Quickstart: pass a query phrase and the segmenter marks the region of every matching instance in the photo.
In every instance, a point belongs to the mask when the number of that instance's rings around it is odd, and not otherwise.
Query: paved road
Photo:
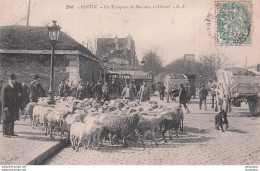
[[[191,114],[185,114],[184,125],[184,132],[179,135],[179,138],[174,137],[173,141],[168,141],[168,143],[160,142],[159,146],[156,147],[152,141],[145,140],[146,148],[144,150],[140,144],[132,143],[130,148],[125,149],[120,146],[122,145],[111,145],[106,143],[104,147],[99,150],[85,150],[82,146],[77,153],[69,146],[65,148],[53,157],[48,159],[45,164],[48,165],[128,165],[260,165],[260,118],[251,117],[247,106],[243,106],[240,108],[234,109],[228,116],[230,126],[228,131],[224,132],[215,129],[214,124],[215,113],[208,103],[208,111],[200,111],[198,108],[198,104],[190,104]],[[169,106],[173,103],[166,104],[164,101],[163,104]],[[157,101],[157,97],[152,97]]]

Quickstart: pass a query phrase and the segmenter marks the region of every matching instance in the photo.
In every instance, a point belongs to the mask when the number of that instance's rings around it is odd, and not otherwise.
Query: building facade
[[[47,29],[46,27],[18,26],[5,26],[0,28],[0,78],[6,82],[7,82],[9,75],[13,73],[17,75],[18,81],[22,81],[28,85],[32,82],[33,78],[36,74],[40,76],[46,93],[49,87],[50,74],[51,44],[48,39]],[[100,60],[86,48],[65,33],[61,32],[59,38],[59,40],[55,46],[54,65],[54,93],[58,94],[58,86],[61,80],[68,79],[72,85],[77,85],[79,80],[81,79],[86,82],[91,81],[95,83],[100,79]]]

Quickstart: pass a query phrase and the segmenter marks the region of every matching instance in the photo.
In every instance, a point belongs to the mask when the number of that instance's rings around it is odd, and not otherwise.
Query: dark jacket
[[[3,120],[10,121],[14,121],[18,119],[19,119],[19,109],[17,97],[17,93],[15,89],[8,84],[8,85],[3,88],[2,95],[2,109],[8,108],[8,111],[4,111],[3,114]]]
[[[164,86],[160,86],[159,88],[159,92],[160,94],[164,94],[165,90],[166,87]]]
[[[23,108],[27,106],[26,105],[30,102],[29,95],[29,90],[27,86],[25,85],[23,86],[22,87],[22,99],[23,97],[22,106]]]
[[[208,91],[210,90],[206,89],[208,88],[202,87],[199,92],[199,98],[203,99],[207,99],[206,98],[208,94]]]
[[[42,85],[38,83],[33,81],[31,84],[30,89],[29,88],[30,93],[29,98],[30,98],[30,102],[36,102],[36,103],[38,102],[38,98],[41,97],[45,97],[45,95],[46,97],[45,92],[42,86],[40,86]]]
[[[184,104],[187,103],[187,94],[188,96],[186,89],[183,87],[182,86],[179,90],[179,102],[180,104]]]
[[[82,100],[86,98],[86,96],[85,91],[86,93],[85,86],[83,85],[79,85],[77,88],[77,92],[76,97],[77,99]]]

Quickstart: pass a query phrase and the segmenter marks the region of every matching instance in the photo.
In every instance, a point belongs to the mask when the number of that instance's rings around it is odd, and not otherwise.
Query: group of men
[[[39,97],[41,97],[45,96],[45,92],[40,82],[40,77],[37,75],[35,76],[33,82],[32,80],[31,85],[29,88],[23,83],[17,82],[17,79],[14,73],[9,76],[8,82],[4,87],[3,85],[3,81],[1,81],[0,90],[1,88],[1,95],[0,93],[1,98],[0,103],[1,104],[0,111],[0,121],[3,120],[3,136],[5,137],[18,136],[18,135],[14,133],[14,122],[19,119],[19,115],[20,111],[22,113],[26,105],[30,102],[37,102]]]

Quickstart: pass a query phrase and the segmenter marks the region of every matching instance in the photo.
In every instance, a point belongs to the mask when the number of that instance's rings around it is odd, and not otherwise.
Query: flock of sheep
[[[149,132],[157,146],[158,144],[157,140],[159,135],[155,133],[160,132],[165,142],[167,142],[165,138],[165,132],[168,131],[171,139],[171,131],[174,129],[178,137],[178,129],[183,130],[183,122],[184,116],[181,107],[177,105],[171,108],[167,108],[161,105],[158,105],[156,101],[142,102],[138,101],[122,100],[122,99],[107,101],[103,103],[98,103],[93,99],[76,100],[72,97],[63,98],[57,97],[55,105],[48,105],[45,98],[40,99],[37,103],[32,102],[27,105],[25,110],[27,115],[29,115],[31,119],[33,128],[39,124],[44,126],[45,136],[49,135],[53,140],[56,134],[60,131],[61,139],[64,132],[68,132],[67,141],[71,140],[72,148],[78,151],[80,143],[84,143],[85,148],[93,149],[97,144],[98,148],[102,145],[103,141],[109,139],[111,144],[113,144],[122,138],[123,142],[123,148],[128,146],[127,140],[137,138],[141,141],[144,148],[145,148],[144,140]]]

